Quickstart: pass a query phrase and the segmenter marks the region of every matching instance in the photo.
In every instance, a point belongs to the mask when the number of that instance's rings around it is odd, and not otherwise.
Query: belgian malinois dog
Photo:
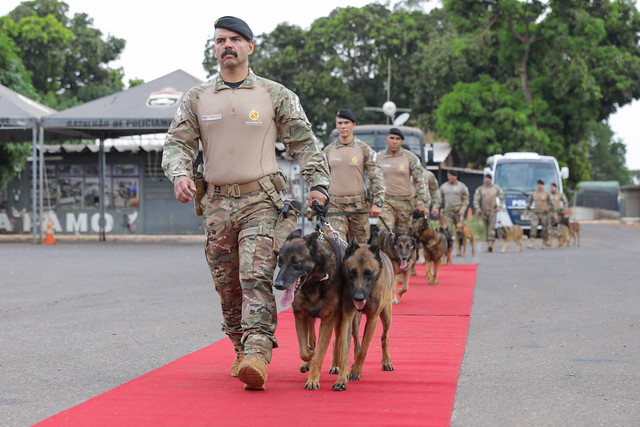
[[[461,221],[456,224],[457,256],[466,256],[466,251],[467,241],[469,241],[472,251],[472,255],[475,256],[474,239],[474,235],[472,230],[470,226],[466,223]]]
[[[580,223],[576,222],[569,221],[569,225],[568,223],[570,234],[570,242],[568,243],[575,245],[580,246],[580,242],[581,228]]]
[[[394,290],[393,301],[394,305],[399,303],[398,298],[408,291],[411,268],[414,266],[417,259],[417,243],[410,230],[398,227],[394,227],[391,232],[385,229],[381,230],[378,234],[379,247],[388,257],[392,263],[394,274],[393,288]],[[397,297],[395,291],[397,288],[397,276],[401,276],[402,289],[398,290]]]
[[[300,229],[296,229],[287,238],[278,255],[279,272],[274,282],[274,288],[285,291],[280,302],[283,307],[292,304],[299,347],[299,355],[303,362],[300,366],[300,372],[310,372],[304,388],[310,390],[319,389],[319,381],[321,366],[330,342],[332,331],[336,331],[336,341],[342,313],[341,302],[343,289],[342,260],[346,244],[341,245],[337,240],[327,236],[320,237],[317,231],[303,237]],[[315,318],[320,318],[320,323],[317,346],[316,347]],[[337,366],[337,347],[334,342],[333,367]]]
[[[512,226],[503,226],[498,229],[498,234],[504,238],[504,244],[502,248],[501,252],[508,252],[508,247],[511,242],[514,242],[516,246],[516,252],[520,252],[523,235],[523,231],[520,225],[514,225]]]
[[[556,248],[561,248],[559,247],[565,248],[569,245],[570,237],[570,231],[569,226],[559,221],[553,228],[551,235],[551,239],[557,240],[557,244]]]
[[[346,390],[348,381],[359,381],[362,374],[362,368],[379,319],[380,317],[383,328],[381,340],[382,348],[382,371],[389,371],[394,370],[389,353],[389,347],[388,334],[392,319],[392,301],[395,290],[393,286],[393,268],[390,260],[380,248],[378,237],[374,236],[370,245],[360,245],[351,240],[346,250],[342,264],[343,272],[347,285],[343,290],[342,313],[340,337],[350,337],[350,329],[357,327],[354,323],[354,318],[361,313],[367,317],[361,345],[357,351],[353,365],[349,372],[349,339],[340,339],[338,379],[333,386],[333,390]]]
[[[438,284],[438,268],[445,263],[445,260],[451,249],[447,241],[447,237],[442,233],[435,230],[431,227],[428,217],[424,216],[414,216],[412,228],[418,241],[423,244],[425,261],[425,272],[428,283],[434,285]]]

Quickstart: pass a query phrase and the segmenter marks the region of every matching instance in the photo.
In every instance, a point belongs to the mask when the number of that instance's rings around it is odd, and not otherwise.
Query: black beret
[[[557,189],[557,185],[555,183],[551,183],[550,185],[556,187]]]
[[[543,180],[539,179],[537,182],[537,184],[539,184],[544,185],[544,184]]]
[[[458,172],[455,170],[448,170],[447,173],[453,176],[458,176]]]
[[[389,129],[389,135],[393,134],[398,136],[404,140],[405,138],[401,130],[397,128],[394,127],[394,128]]]
[[[484,175],[486,177],[492,179],[492,175],[489,173],[488,173]]]
[[[347,109],[341,109],[343,110],[339,110],[336,116],[337,117],[346,119],[351,121],[355,123],[357,122],[355,114],[351,111]]]
[[[215,29],[219,28],[223,28],[237,33],[241,35],[249,41],[253,41],[253,32],[249,27],[246,22],[238,18],[231,16],[223,16],[215,21],[214,26]]]

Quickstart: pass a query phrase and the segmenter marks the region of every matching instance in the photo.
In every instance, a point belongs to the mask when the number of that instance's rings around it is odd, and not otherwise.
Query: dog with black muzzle
[[[408,291],[409,285],[409,280],[412,268],[415,264],[417,259],[417,243],[411,231],[400,227],[394,227],[391,232],[385,229],[381,230],[378,234],[379,245],[381,249],[388,257],[391,261],[394,273],[393,289],[394,289],[393,301],[394,305],[399,303],[399,298]],[[397,290],[398,276],[401,276],[402,287],[398,291],[396,296],[395,290]]]
[[[321,236],[316,232],[303,236],[301,229],[295,229],[287,238],[278,255],[278,273],[274,283],[274,288],[285,291],[280,300],[282,306],[292,305],[299,348],[299,355],[303,361],[300,367],[300,372],[310,372],[304,388],[310,390],[319,389],[319,384],[321,366],[330,342],[331,335],[335,328],[337,343],[341,315],[341,301],[343,290],[343,280],[341,264],[346,244],[325,235]],[[332,371],[337,371],[337,344],[334,344]],[[317,344],[316,346],[315,318],[320,318],[320,324]]]
[[[338,364],[338,379],[333,386],[333,390],[346,390],[348,381],[358,381],[361,377],[363,365],[378,322],[380,317],[383,328],[381,340],[382,348],[382,370],[389,371],[394,369],[390,358],[389,349],[388,333],[391,325],[393,296],[395,291],[393,287],[394,277],[393,267],[390,260],[380,248],[378,236],[373,236],[370,246],[360,245],[352,241],[348,245],[342,262],[343,274],[347,284],[343,291],[341,324],[339,336],[344,337],[349,337],[352,328],[357,328],[359,322],[354,322],[354,317],[361,313],[367,317],[361,344],[356,352],[354,363],[349,372],[349,339],[338,340],[340,345]]]

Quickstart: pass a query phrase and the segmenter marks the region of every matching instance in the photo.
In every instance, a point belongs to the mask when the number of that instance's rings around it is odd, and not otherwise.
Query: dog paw
[[[348,378],[349,381],[359,381],[362,373],[350,372]]]
[[[394,304],[398,304],[401,302],[396,298],[394,298],[392,302]]]
[[[310,363],[308,362],[302,362],[299,368],[299,370],[301,373],[305,373],[309,371],[310,369]]]
[[[382,366],[382,370],[385,371],[393,371],[394,369],[393,365],[390,363],[386,364],[383,364]]]
[[[331,366],[329,370],[329,374],[339,374],[340,368],[336,366]]]
[[[320,387],[319,381],[315,381],[307,380],[307,381],[304,387],[307,390],[318,390]]]
[[[343,391],[347,390],[347,383],[342,383],[337,382],[331,386],[334,391]]]

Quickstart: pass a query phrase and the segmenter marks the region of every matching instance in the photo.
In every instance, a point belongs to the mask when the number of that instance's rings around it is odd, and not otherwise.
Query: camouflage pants
[[[258,191],[237,197],[216,197],[208,194],[202,199],[206,237],[205,255],[211,271],[216,290],[220,296],[223,318],[222,330],[228,335],[236,349],[244,348],[245,354],[257,353],[263,355],[270,363],[272,348],[277,347],[275,332],[277,324],[277,308],[273,293],[272,284],[276,261],[272,246],[272,238],[268,234],[269,229],[273,231],[278,215],[278,210],[264,191]],[[242,230],[257,227],[245,235],[241,235]]]
[[[456,224],[461,221],[462,217],[459,213],[461,206],[455,206],[453,207],[445,207],[443,215],[444,219],[445,226],[453,236],[455,234]]]
[[[486,238],[487,242],[494,242],[496,237],[496,232],[495,228],[496,218],[497,213],[496,213],[495,209],[484,210],[484,208],[481,212],[481,217],[484,224],[485,229],[486,233]]]
[[[551,219],[549,214],[545,212],[537,212],[533,211],[530,215],[531,227],[531,238],[535,238],[537,234],[537,227],[539,223],[541,226],[541,233],[543,245],[549,242],[550,235]]]
[[[327,217],[328,221],[331,226],[339,235],[343,240],[347,241],[354,239],[359,243],[367,243],[370,235],[370,226],[368,216],[369,209],[367,203],[336,203],[330,201],[328,212],[367,212],[367,214],[331,215]]]
[[[412,220],[411,215],[414,208],[413,202],[411,198],[397,197],[386,196],[384,204],[383,204],[381,217],[390,228],[399,227],[407,229],[410,229]],[[378,229],[379,227],[384,225],[379,224]]]

